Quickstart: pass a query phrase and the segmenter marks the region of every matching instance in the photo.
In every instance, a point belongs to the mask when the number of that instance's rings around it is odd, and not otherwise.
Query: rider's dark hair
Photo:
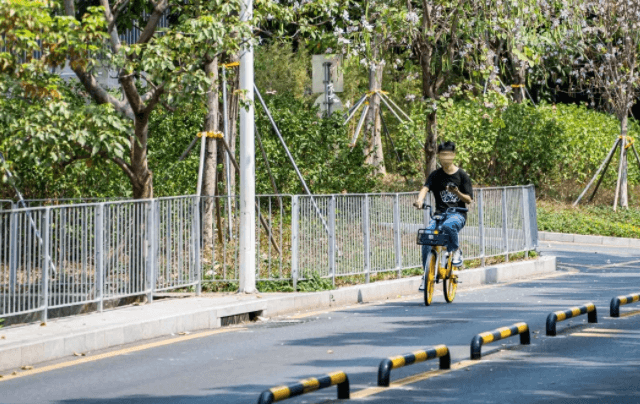
[[[456,149],[455,143],[451,141],[445,141],[447,142],[442,142],[438,145],[437,150],[438,154],[439,153],[443,151],[448,151],[455,152],[455,147]]]

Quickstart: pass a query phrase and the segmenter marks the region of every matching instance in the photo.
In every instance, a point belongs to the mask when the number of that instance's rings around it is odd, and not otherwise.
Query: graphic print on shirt
[[[460,201],[460,200],[457,195],[445,190],[444,190],[440,192],[440,195],[443,203],[456,203]]]

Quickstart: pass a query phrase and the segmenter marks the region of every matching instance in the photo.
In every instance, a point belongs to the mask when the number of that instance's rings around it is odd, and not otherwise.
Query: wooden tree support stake
[[[604,170],[600,179],[593,194],[589,200],[593,199],[598,188],[603,179],[609,164],[614,153],[621,139],[616,139],[614,144],[608,155],[602,163],[593,177],[578,198],[571,206],[576,207],[580,201],[587,192],[600,173],[604,166]]]

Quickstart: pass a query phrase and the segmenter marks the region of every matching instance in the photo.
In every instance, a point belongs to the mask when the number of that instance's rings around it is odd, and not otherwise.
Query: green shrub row
[[[594,206],[580,207],[576,209],[572,208],[568,205],[563,205],[538,202],[538,231],[544,231],[590,235],[596,235],[631,238],[640,238],[640,208],[621,209],[613,213],[611,206]]]
[[[567,104],[550,105],[544,104],[535,106],[531,103],[516,104],[507,102],[502,96],[493,94],[482,97],[472,97],[438,105],[438,127],[440,140],[454,140],[458,146],[458,162],[469,173],[476,184],[487,185],[515,185],[532,183],[537,186],[548,187],[559,186],[567,182],[584,185],[595,172],[620,134],[619,122],[614,116],[590,109],[583,105]],[[402,138],[401,145],[411,147],[414,133],[424,136],[425,109],[430,108],[427,104],[421,103],[413,107],[414,124],[398,127],[398,133]],[[629,184],[640,184],[640,170],[634,157],[629,155]],[[617,174],[618,155],[616,155],[605,178],[604,187],[613,187]],[[636,137],[640,132],[640,127],[635,120],[630,120],[629,135]]]

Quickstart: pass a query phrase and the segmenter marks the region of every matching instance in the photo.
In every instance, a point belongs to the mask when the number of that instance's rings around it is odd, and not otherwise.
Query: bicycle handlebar
[[[468,212],[469,208],[453,207],[448,207],[445,213],[459,213]],[[433,214],[433,210],[432,206],[428,205],[425,203],[422,208],[424,210],[429,210],[429,217],[433,220],[434,216]]]

